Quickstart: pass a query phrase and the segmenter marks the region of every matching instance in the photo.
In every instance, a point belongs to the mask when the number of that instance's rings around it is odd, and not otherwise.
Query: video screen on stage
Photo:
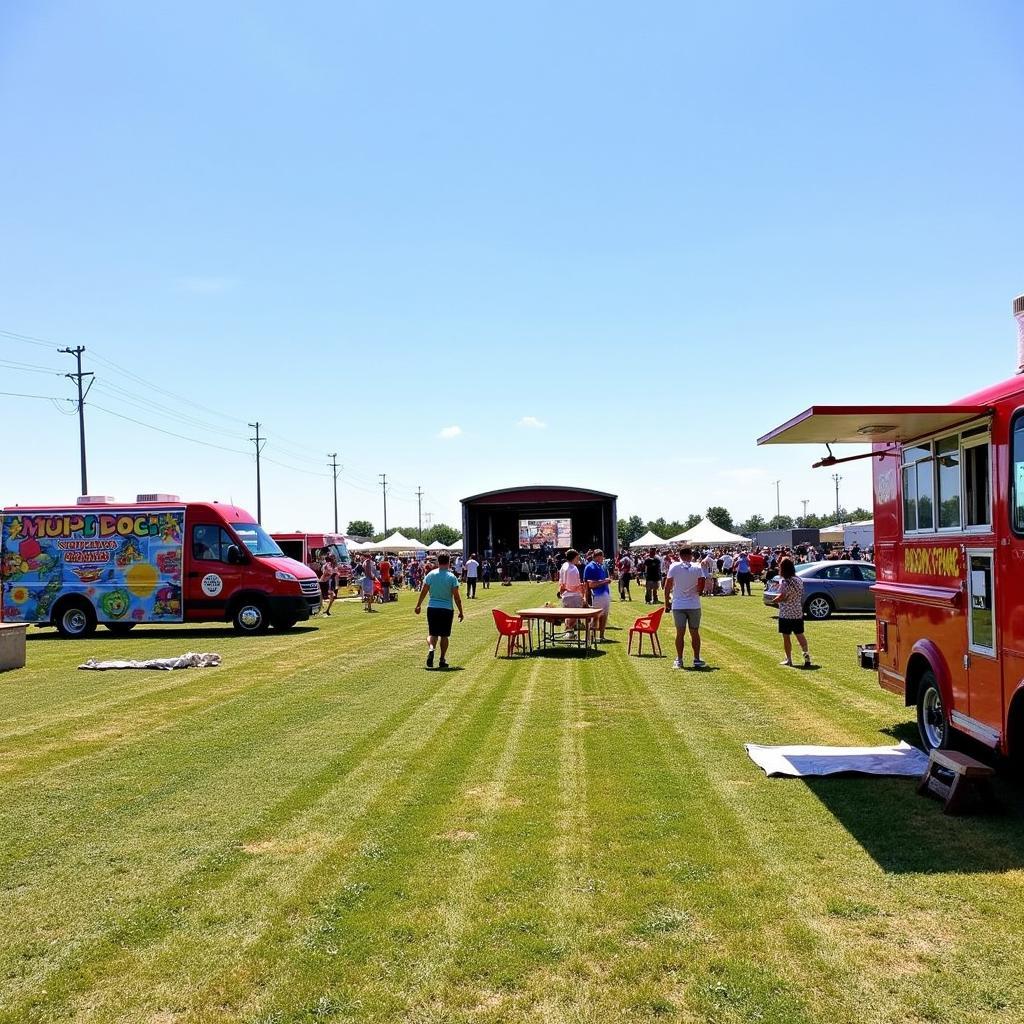
[[[546,519],[519,519],[519,528],[520,548],[539,550],[567,549],[572,546],[571,518],[548,518]]]

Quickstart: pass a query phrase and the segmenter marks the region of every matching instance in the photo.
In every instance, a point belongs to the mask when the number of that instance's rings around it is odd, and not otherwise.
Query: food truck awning
[[[759,438],[757,444],[836,443],[868,444],[878,442],[904,442],[962,424],[991,412],[988,406],[958,404],[934,406],[814,406]]]

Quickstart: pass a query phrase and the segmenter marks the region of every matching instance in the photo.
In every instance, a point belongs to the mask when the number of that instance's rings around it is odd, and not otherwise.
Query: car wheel
[[[266,608],[263,602],[258,599],[240,601],[233,617],[233,626],[236,632],[246,635],[252,635],[264,633],[268,630],[270,624]]]
[[[55,612],[54,623],[60,636],[71,639],[83,638],[92,635],[95,631],[97,622],[95,612],[91,605],[83,599],[71,599],[61,604]]]
[[[805,612],[808,617],[815,620],[825,620],[830,617],[834,609],[832,602],[827,596],[821,595],[816,595],[807,600],[805,607]]]
[[[110,623],[105,623],[105,628],[112,633],[116,635],[125,635],[135,627],[136,623],[132,622],[112,622]]]
[[[934,674],[929,670],[922,674],[918,686],[917,717],[919,736],[926,751],[945,748],[949,745],[950,733],[941,692]]]

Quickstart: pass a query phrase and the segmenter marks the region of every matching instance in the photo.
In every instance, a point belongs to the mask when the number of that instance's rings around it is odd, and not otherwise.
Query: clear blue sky
[[[0,335],[0,391],[68,396],[71,360],[52,349],[82,343],[97,380],[88,417],[91,491],[124,497],[156,489],[256,506],[248,420],[265,423],[264,522],[272,528],[326,528],[332,508],[324,453],[340,451],[342,517],[381,520],[377,473],[393,479],[388,525],[415,522],[417,485],[436,520],[456,521],[460,496],[509,483],[565,482],[618,492],[620,513],[675,517],[723,503],[737,516],[774,513],[777,478],[785,513],[833,506],[830,474],[809,469],[817,449],[755,448],[756,437],[812,403],[948,400],[1010,375],[1016,366],[1010,298],[1024,289],[1023,5],[1013,2],[623,4],[221,3],[7,3],[0,11],[0,329],[52,341],[34,345]],[[66,501],[79,493],[76,421],[48,401],[1,396],[0,502]],[[868,471],[858,463],[843,468],[842,503],[870,505]],[[113,413],[232,450],[222,451],[135,425]]]

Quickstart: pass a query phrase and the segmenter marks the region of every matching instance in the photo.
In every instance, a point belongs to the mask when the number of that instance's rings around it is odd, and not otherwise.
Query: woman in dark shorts
[[[783,637],[785,659],[781,664],[787,667],[793,667],[791,637],[795,635],[803,653],[803,668],[809,668],[811,664],[807,641],[804,634],[803,589],[803,581],[796,573],[795,566],[791,558],[785,556],[780,563],[780,580],[779,593],[773,600],[779,609],[778,628]]]

